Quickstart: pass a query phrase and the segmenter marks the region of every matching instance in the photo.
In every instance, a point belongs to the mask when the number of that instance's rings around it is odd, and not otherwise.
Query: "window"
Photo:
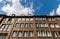
[[[44,36],[45,36],[45,32],[43,31],[41,31],[41,35]]]
[[[7,31],[10,31],[13,26],[11,25],[9,25],[7,29]]]
[[[33,18],[30,18],[30,21],[33,21]]]
[[[29,28],[32,28],[33,26],[33,24],[31,22],[29,25]]]
[[[22,29],[24,27],[24,23],[21,23],[20,26]]]
[[[29,21],[29,18],[26,18],[26,21]]]
[[[7,18],[6,17],[5,22],[8,22],[9,18]]]
[[[25,21],[25,18],[22,18],[22,21]]]
[[[17,18],[19,22],[20,20],[21,22],[21,18]]]
[[[1,33],[0,35],[0,39],[4,38],[3,37]]]
[[[48,18],[48,21],[51,21],[51,18]]]
[[[55,21],[57,19],[53,18],[52,17],[52,21]]]
[[[3,17],[0,17],[0,21],[2,18]]]
[[[41,32],[39,31],[37,31],[37,37],[40,37],[41,36]]]
[[[2,31],[6,31],[8,27],[8,25],[5,25],[4,30]]]
[[[42,18],[42,20],[46,20],[46,18]]]
[[[45,32],[47,32],[47,36],[50,37],[52,36],[51,32],[47,31]]]
[[[28,37],[28,32],[26,30],[24,33],[24,37]]]
[[[50,27],[53,28],[54,28],[54,24],[50,24]]]
[[[16,18],[10,18],[13,20],[11,22],[13,23],[15,19]]]
[[[41,27],[45,27],[44,22],[43,24],[42,22]]]
[[[40,24],[36,23],[36,27],[39,27],[39,25]]]
[[[21,24],[16,24],[16,27],[19,27],[20,25]]]
[[[22,31],[19,31],[18,33],[18,37],[22,37],[23,35]]]
[[[59,20],[60,22],[60,17],[58,18],[57,16],[57,20]]]
[[[25,28],[28,28],[29,26],[29,24],[27,22],[25,25]]]
[[[2,31],[9,31],[12,27],[12,25],[10,24],[3,24],[0,29]]]
[[[59,25],[57,24],[54,25],[56,26],[54,27],[59,28]]]
[[[55,37],[58,37],[59,35],[59,33],[57,32],[53,32]]]
[[[14,31],[12,35],[12,37],[16,37],[17,35],[17,31]]]
[[[55,23],[56,24],[50,24],[51,29],[52,28],[57,27],[55,28],[59,28],[59,25]]]
[[[0,39],[6,39],[7,34],[5,33],[6,34],[0,33]]]
[[[34,37],[34,35],[33,31],[30,31],[29,34],[30,37]]]
[[[39,20],[39,18],[36,18],[36,20]]]
[[[45,27],[48,27],[48,24],[45,24]]]
[[[0,29],[2,31],[4,29],[5,25],[2,25]]]

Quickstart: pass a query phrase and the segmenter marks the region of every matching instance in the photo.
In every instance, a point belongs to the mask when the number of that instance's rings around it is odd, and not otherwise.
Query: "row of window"
[[[17,21],[33,21],[33,18],[16,18]],[[14,21],[16,19],[14,18],[5,18],[5,22],[10,21]]]
[[[34,35],[33,31],[30,31],[28,35],[28,31],[23,31],[25,32],[19,31],[20,32],[14,31],[12,35],[12,37],[16,37],[18,33],[18,37],[24,37],[22,36],[26,37],[30,36],[28,37],[34,37]]]
[[[17,18],[18,21],[33,21],[33,18]]]
[[[16,37],[18,34],[18,37],[29,37],[27,36],[32,37],[34,37],[34,32],[32,31],[28,32],[28,31],[21,32],[23,31],[16,32],[18,31],[14,31],[12,35],[12,37]],[[47,31],[37,31],[36,34],[37,37],[42,37],[40,36],[44,37],[47,36],[48,37],[52,37],[52,36],[51,32]]]
[[[41,18],[43,17],[39,18],[35,18],[35,20],[46,20],[46,18]]]
[[[59,37],[60,36],[60,32],[55,32],[57,31],[53,32],[55,37]]]
[[[6,39],[7,34],[0,34],[0,39]]]
[[[50,27],[52,28],[56,27],[54,28],[59,28],[59,26],[56,22],[55,24],[50,24]]]
[[[16,18],[6,18],[4,19],[6,23],[9,21],[13,22],[15,19]]]
[[[11,24],[3,24],[0,28],[1,31],[11,31],[9,30],[13,27],[12,26]]]
[[[33,24],[31,22],[30,24],[26,23],[25,24],[23,23],[18,24],[17,22],[16,27],[24,28],[22,27],[27,28],[32,28],[33,26]]]
[[[54,21],[57,19],[58,20],[60,20],[60,18],[44,18],[40,17],[42,18],[36,18],[36,20],[43,20]]]
[[[37,28],[42,27],[48,27],[48,24],[44,23],[36,23],[36,26]]]
[[[16,19],[18,21],[31,21],[35,20],[32,18],[5,18],[5,22],[11,21],[11,22],[15,20]],[[48,19],[44,18],[35,18],[36,21],[37,20],[46,20],[51,21],[55,21],[56,19],[56,18],[47,18]],[[60,20],[60,18],[57,18],[57,21],[58,20]]]
[[[47,31],[37,31],[37,37],[43,36],[44,38],[44,36],[51,37],[52,36],[51,32]]]
[[[42,27],[48,27],[48,24],[44,23],[36,23],[36,26],[37,28]],[[59,25],[56,23],[51,23],[50,26],[52,28],[59,28]]]

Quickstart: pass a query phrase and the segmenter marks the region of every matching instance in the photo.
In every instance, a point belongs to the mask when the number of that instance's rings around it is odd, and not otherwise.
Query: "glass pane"
[[[23,33],[21,31],[19,32],[18,33],[18,37],[22,37]]]
[[[29,31],[29,36],[32,37],[34,37],[34,34],[32,30],[30,33]]]
[[[17,33],[15,30],[12,35],[14,37],[16,37]]]
[[[24,37],[28,37],[28,32],[24,32]]]
[[[32,28],[33,26],[32,22],[31,24],[30,22],[29,27]]]

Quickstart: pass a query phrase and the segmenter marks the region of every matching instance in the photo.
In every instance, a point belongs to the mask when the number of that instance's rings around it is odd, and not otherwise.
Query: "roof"
[[[9,16],[1,14],[0,13],[0,17],[4,16],[2,17],[7,18],[21,18],[19,17],[24,18],[28,18],[39,17],[49,17],[53,18],[56,17],[60,17],[59,15],[49,16],[51,15],[39,15],[27,16]]]

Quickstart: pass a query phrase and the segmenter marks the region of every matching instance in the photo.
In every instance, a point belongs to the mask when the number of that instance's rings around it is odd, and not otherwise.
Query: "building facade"
[[[12,16],[0,15],[0,39],[60,39],[60,16]]]

